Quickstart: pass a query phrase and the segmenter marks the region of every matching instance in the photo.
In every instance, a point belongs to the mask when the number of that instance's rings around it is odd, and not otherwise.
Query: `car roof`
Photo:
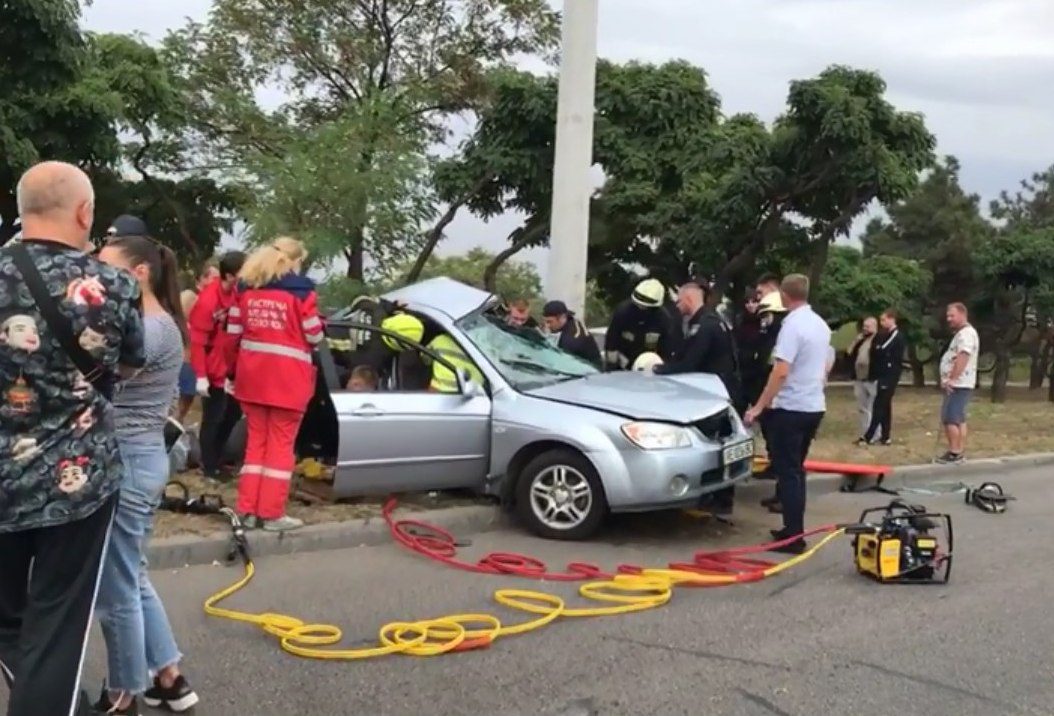
[[[438,277],[400,288],[385,294],[383,298],[393,301],[404,303],[411,307],[417,306],[429,308],[444,313],[455,321],[477,310],[494,297],[492,294],[446,277]]]

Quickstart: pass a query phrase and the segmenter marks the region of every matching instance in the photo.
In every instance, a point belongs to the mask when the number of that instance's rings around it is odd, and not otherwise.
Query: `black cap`
[[[146,223],[141,219],[135,216],[129,215],[121,215],[114,220],[107,231],[107,235],[116,237],[131,236],[149,236],[149,232]]]
[[[544,317],[556,317],[571,314],[564,301],[554,300],[548,302],[544,305],[542,313]]]

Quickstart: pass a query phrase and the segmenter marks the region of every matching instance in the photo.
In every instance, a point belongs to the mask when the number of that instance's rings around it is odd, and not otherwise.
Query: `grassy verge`
[[[894,398],[892,431],[894,444],[888,447],[875,446],[857,447],[852,443],[859,435],[859,424],[852,389],[848,387],[831,387],[828,392],[828,412],[810,456],[817,459],[859,462],[877,462],[896,465],[925,463],[945,450],[939,431],[938,417],[941,394],[934,388],[917,389],[901,387]],[[1029,391],[1023,388],[1010,388],[1008,402],[1001,404],[992,404],[985,395],[977,395],[969,408],[969,430],[966,453],[971,457],[986,457],[1054,451],[1054,432],[1046,428],[1054,414],[1054,404],[1045,401],[1045,391]]]

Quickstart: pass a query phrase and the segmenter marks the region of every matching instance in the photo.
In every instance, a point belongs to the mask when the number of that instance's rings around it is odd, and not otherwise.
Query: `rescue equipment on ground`
[[[950,515],[930,512],[923,506],[909,504],[901,500],[894,500],[885,507],[873,508],[861,512],[859,524],[845,527],[846,534],[853,534],[853,556],[858,571],[883,583],[947,583],[950,577],[953,546],[952,524]]]
[[[778,542],[711,552],[697,552],[689,562],[672,562],[665,568],[648,568],[625,564],[607,572],[592,564],[572,562],[561,572],[550,572],[543,561],[516,553],[492,553],[473,563],[457,558],[459,543],[448,531],[421,521],[394,519],[395,499],[387,501],[382,513],[393,538],[404,547],[443,564],[476,573],[566,582],[582,581],[578,594],[600,606],[571,608],[562,597],[546,592],[508,588],[495,591],[494,601],[510,609],[531,615],[526,621],[505,625],[491,613],[459,614],[408,622],[392,622],[381,627],[376,646],[346,649],[332,648],[343,640],[342,630],[335,625],[307,623],[295,617],[273,613],[249,613],[217,606],[250,583],[256,572],[240,521],[227,507],[222,510],[232,524],[232,556],[240,555],[246,572],[238,581],[209,597],[203,606],[207,615],[255,625],[278,640],[283,650],[296,656],[325,660],[356,660],[394,654],[433,656],[489,647],[496,639],[534,631],[562,618],[612,616],[656,608],[670,601],[675,587],[713,587],[762,581],[801,563],[847,531],[855,535],[854,552],[858,569],[865,572],[866,550],[856,545],[874,543],[876,573],[885,581],[920,581],[923,574],[937,575],[940,566],[946,582],[951,562],[951,518],[895,502],[886,507],[864,511],[860,524],[823,526]],[[823,538],[803,553],[776,564],[753,556],[804,538],[823,534]],[[947,519],[947,549],[933,541],[934,519]],[[896,538],[900,552],[894,565],[881,549],[891,549]],[[873,512],[885,513],[879,525],[865,522]]]
[[[986,512],[1000,514],[1006,511],[1008,501],[1017,499],[1005,493],[1000,484],[993,482],[985,482],[976,489],[970,488],[965,489],[965,504],[971,504]]]
[[[637,357],[632,366],[632,371],[649,372],[653,370],[655,366],[663,364],[662,358],[656,352],[645,352]]]

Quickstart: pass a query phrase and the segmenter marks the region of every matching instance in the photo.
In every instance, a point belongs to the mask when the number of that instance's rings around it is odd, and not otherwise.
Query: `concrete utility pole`
[[[548,278],[547,283],[549,298],[563,300],[580,318],[584,318],[590,195],[592,191],[589,173],[592,163],[596,63],[597,55],[598,0],[564,0],[562,35],[562,52],[559,84]]]

